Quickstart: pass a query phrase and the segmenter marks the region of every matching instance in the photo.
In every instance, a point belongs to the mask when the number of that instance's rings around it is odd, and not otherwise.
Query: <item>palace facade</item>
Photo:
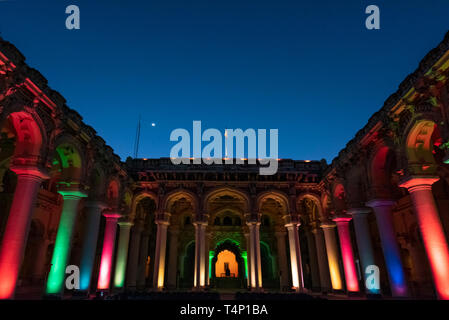
[[[267,176],[258,175],[258,167],[247,163],[230,165],[173,165],[169,159],[127,159],[124,163],[94,130],[84,122],[79,114],[67,106],[64,98],[49,87],[44,77],[26,64],[24,56],[11,44],[0,38],[0,299],[70,295],[103,292],[145,291],[216,290],[359,294],[379,294],[392,297],[449,299],[449,32],[443,41],[423,59],[417,70],[406,78],[384,104],[329,165],[324,161],[301,161],[280,159],[277,175]],[[79,269],[79,288],[70,288],[66,281],[69,276],[76,276]]]

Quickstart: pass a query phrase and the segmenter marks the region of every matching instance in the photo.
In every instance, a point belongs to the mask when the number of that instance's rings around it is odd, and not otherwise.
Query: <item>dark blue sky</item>
[[[87,124],[92,125],[123,160],[132,155],[138,114],[147,122],[143,124],[140,157],[167,157],[173,143],[169,141],[170,132],[177,127],[191,130],[193,120],[201,120],[204,128],[256,128],[279,128],[279,154],[281,158],[332,160],[336,155],[377,110],[408,74],[414,71],[425,54],[440,42],[449,28],[449,0],[323,0],[319,1],[249,0],[172,0],[148,1],[122,0],[74,1],[10,0],[0,2],[0,29],[2,37],[16,45],[26,57],[29,65],[39,70],[48,80],[51,87],[65,96],[68,105],[80,113]],[[379,5],[381,12],[381,31],[370,31],[365,28],[365,8],[371,4]],[[78,4],[81,11],[81,30],[65,30],[65,6]],[[158,123],[155,128],[150,127],[151,122]]]

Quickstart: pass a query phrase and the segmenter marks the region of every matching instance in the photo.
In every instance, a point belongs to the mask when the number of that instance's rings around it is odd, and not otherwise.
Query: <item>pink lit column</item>
[[[343,261],[346,284],[347,290],[350,292],[359,292],[359,286],[357,274],[355,265],[354,256],[350,235],[349,224],[351,217],[338,217],[332,220],[336,222],[339,236],[342,255]]]
[[[35,205],[37,195],[42,179],[47,178],[44,174],[36,168],[11,168],[17,175],[17,184],[8,220],[6,226],[0,251],[0,299],[12,299],[14,296],[16,285],[20,269],[28,236],[31,220]]]
[[[414,176],[406,179],[401,183],[401,187],[407,188],[410,194],[414,207],[423,241],[430,264],[432,274],[437,294],[439,299],[449,300],[449,252],[447,240],[445,235],[443,229],[439,215],[432,192],[432,184],[440,179],[438,177]]]
[[[117,222],[121,215],[116,213],[105,213],[106,222],[101,260],[99,276],[97,290],[108,290],[110,287],[111,272],[112,266],[112,262],[114,251],[116,234],[117,226]]]

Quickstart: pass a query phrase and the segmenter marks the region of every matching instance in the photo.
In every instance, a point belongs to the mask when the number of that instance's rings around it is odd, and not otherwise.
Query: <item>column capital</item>
[[[134,224],[132,222],[126,221],[119,221],[118,224],[121,227],[126,227],[131,228]]]
[[[106,210],[103,212],[103,216],[107,219],[115,219],[117,220],[123,216],[119,213],[113,210]]]
[[[87,197],[87,193],[79,189],[71,189],[73,190],[67,189],[60,189],[59,188],[58,193],[62,195],[64,199],[78,199]]]
[[[84,207],[93,208],[101,208],[99,209],[103,210],[107,207],[105,203],[103,201],[95,200],[89,200],[89,199],[84,203]]]
[[[407,189],[411,192],[421,190],[430,190],[433,184],[434,183],[440,179],[440,177],[436,176],[422,176],[412,175],[414,176],[409,176],[400,181],[399,186]]]
[[[45,180],[50,178],[50,177],[46,170],[37,166],[16,165],[12,165],[11,167],[10,165],[10,170],[17,174],[15,175],[22,176],[29,176],[37,178],[35,179]]]
[[[323,229],[331,229],[336,227],[336,225],[333,221],[329,220],[325,220],[321,222],[320,227]]]
[[[352,220],[352,217],[349,215],[337,215],[339,216],[335,216],[332,220],[338,224],[339,223],[343,222],[347,222],[347,223]]]
[[[397,203],[396,202],[396,201],[389,199],[373,199],[367,202],[366,203],[367,206],[372,208],[381,207],[386,207],[384,206],[390,207]]]
[[[358,216],[367,215],[371,212],[371,209],[367,207],[361,207],[359,208],[352,208],[348,210],[348,214],[354,217],[354,216]]]
[[[170,224],[169,221],[161,219],[157,219],[156,221],[155,219],[155,224],[163,226],[168,226]]]
[[[198,221],[195,221],[192,223],[195,227],[200,226],[207,226],[208,224],[208,222],[206,221],[196,220]]]

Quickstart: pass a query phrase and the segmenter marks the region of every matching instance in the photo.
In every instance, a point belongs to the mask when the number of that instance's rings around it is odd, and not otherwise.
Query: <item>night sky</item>
[[[216,128],[223,132],[227,128],[279,128],[279,154],[280,158],[332,160],[353,136],[383,104],[405,77],[416,69],[420,60],[442,40],[449,27],[449,0],[340,0],[303,1],[263,0],[164,0],[156,1],[112,0],[84,1],[0,0],[0,36],[13,43],[26,57],[28,64],[42,73],[48,80],[51,87],[66,97],[68,106],[79,112],[87,123],[98,132],[123,160],[132,155],[138,116],[143,115],[142,132],[139,156],[153,158],[168,156],[173,143],[169,141],[170,132],[178,127],[192,130],[192,120],[201,120],[204,128]],[[381,30],[366,30],[365,25],[365,8],[371,4],[379,5],[381,12]],[[81,30],[65,29],[65,7],[71,4],[79,5],[81,13]]]

